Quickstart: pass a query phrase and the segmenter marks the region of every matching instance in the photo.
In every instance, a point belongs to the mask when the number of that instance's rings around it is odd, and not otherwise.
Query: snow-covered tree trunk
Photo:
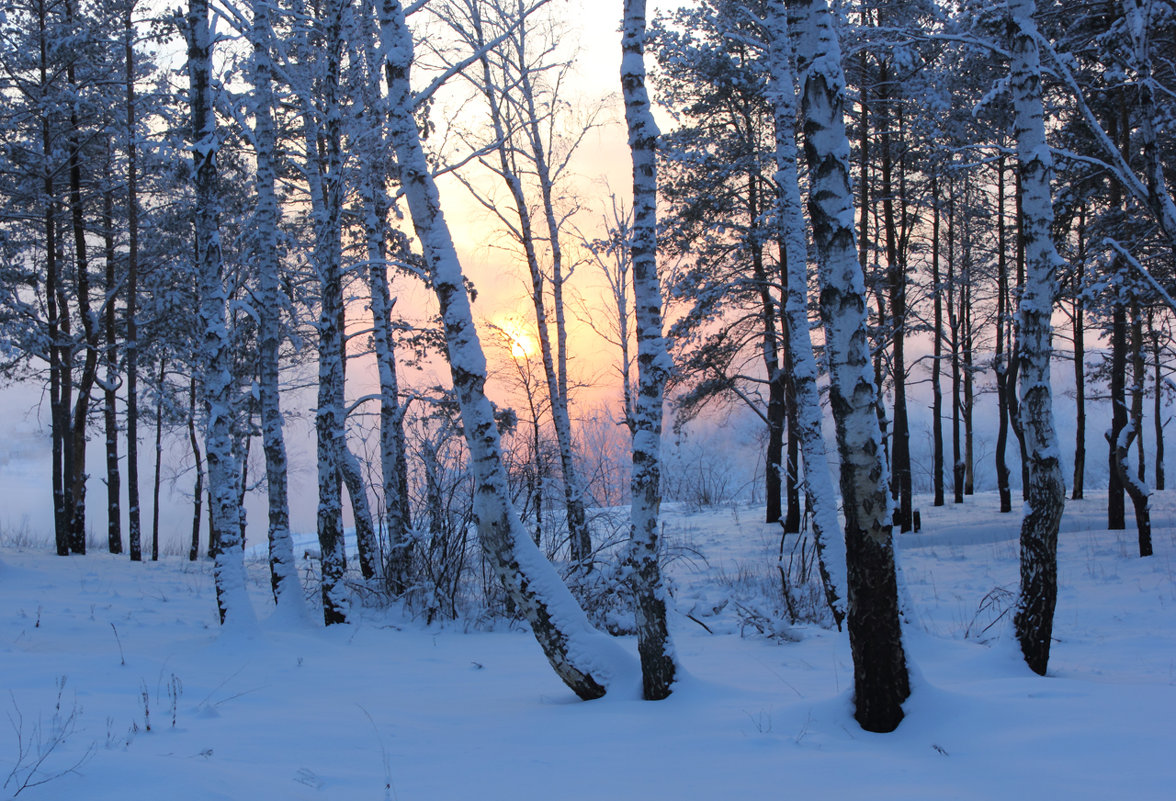
[[[220,204],[217,192],[217,156],[219,145],[212,99],[212,41],[207,0],[190,0],[187,18],[195,212],[199,293],[199,315],[202,332],[200,367],[207,415],[205,437],[211,504],[212,539],[218,542],[214,570],[217,601],[221,622],[253,623],[255,615],[247,597],[236,481],[240,473],[232,445],[233,387],[231,342],[227,324],[227,295],[224,281],[219,229]]]
[[[415,98],[409,81],[414,47],[400,0],[383,0],[380,15],[382,44],[388,85],[389,135],[397,156],[400,180],[423,251],[427,269],[440,306],[454,388],[458,399],[476,487],[474,505],[483,547],[493,569],[523,615],[557,675],[583,700],[603,696],[610,683],[623,677],[629,661],[620,648],[592,626],[554,570],[537,549],[510,502],[499,437],[491,403],[485,394],[486,362],[476,331],[457,253],[441,207],[437,187],[422,148],[414,116]]]
[[[399,381],[391,315],[394,303],[390,295],[388,276],[387,215],[391,205],[386,188],[388,153],[384,122],[387,117],[386,101],[381,90],[381,69],[375,47],[379,32],[367,29],[368,23],[378,25],[375,4],[370,0],[363,4],[364,30],[361,34],[367,73],[361,92],[364,107],[362,112],[366,125],[361,135],[370,168],[359,182],[363,213],[368,282],[373,329],[372,339],[380,388],[380,454],[385,526],[388,546],[384,575],[392,592],[399,595],[407,590],[411,573],[411,522],[407,483],[407,464],[403,421],[406,409],[400,402]]]
[[[821,282],[821,306],[831,378],[830,395],[841,461],[841,493],[845,527],[849,635],[855,671],[855,717],[865,730],[882,732],[894,730],[903,718],[901,704],[909,694],[909,681],[899,622],[888,479],[876,408],[878,401],[870,359],[863,273],[857,258],[853,225],[853,196],[850,182],[849,147],[843,116],[845,85],[840,49],[826,0],[788,0],[788,7],[795,10],[798,36],[797,61],[803,80],[804,141],[809,170],[809,208]]]
[[[258,396],[268,496],[268,539],[271,588],[278,607],[287,607],[296,612],[304,608],[290,529],[287,456],[279,391],[279,353],[282,336],[281,331],[280,251],[278,238],[279,208],[276,194],[275,131],[273,116],[273,95],[272,32],[268,0],[252,0],[253,96],[255,175],[257,197],[255,262],[257,271],[256,307],[258,326]]]
[[[315,417],[318,489],[317,527],[321,561],[321,594],[325,624],[346,623],[349,603],[344,580],[346,569],[342,500],[342,476],[345,442],[342,246],[341,233],[343,193],[342,116],[339,94],[343,45],[343,22],[346,0],[331,0],[322,8],[324,68],[319,76],[303,76],[303,129],[306,145],[306,172],[309,188],[314,235],[313,262],[318,277],[320,310],[317,327],[319,356],[317,409]],[[314,58],[306,40],[300,46],[306,58]]]
[[[656,149],[659,132],[653,117],[645,80],[646,0],[625,0],[622,33],[621,80],[633,167],[634,222],[631,243],[638,374],[633,413],[631,496],[631,534],[629,553],[645,698],[655,700],[669,696],[676,673],[676,662],[666,623],[667,598],[660,574],[657,531],[660,506],[660,457],[664,388],[671,364],[662,333],[661,291],[657,267],[657,192]]]
[[[350,448],[344,445],[342,466],[342,476],[350,499],[355,528],[362,577],[369,580],[375,578],[379,572],[379,551],[373,519],[367,493],[367,487],[359,461]]]
[[[1047,668],[1057,591],[1056,560],[1057,535],[1066,497],[1060,462],[1060,451],[1054,424],[1050,378],[1051,323],[1058,257],[1052,237],[1053,208],[1051,199],[1052,157],[1045,136],[1034,0],[1008,0],[1007,5],[1012,20],[1011,33],[1010,86],[1015,110],[1014,131],[1020,174],[1022,239],[1024,243],[1026,273],[1019,304],[1020,410],[1028,472],[1026,513],[1021,528],[1021,588],[1014,621],[1022,652],[1030,668],[1043,676]]]
[[[793,431],[800,444],[812,514],[813,531],[826,598],[839,628],[845,616],[845,546],[837,512],[836,495],[822,432],[822,410],[817,382],[818,367],[812,346],[808,314],[808,257],[798,171],[795,126],[797,117],[796,98],[786,17],[783,0],[774,0],[767,5],[766,26],[769,43],[770,97],[774,108],[778,203],[777,213],[782,254],[787,277],[785,293],[785,322],[796,404],[797,424]]]

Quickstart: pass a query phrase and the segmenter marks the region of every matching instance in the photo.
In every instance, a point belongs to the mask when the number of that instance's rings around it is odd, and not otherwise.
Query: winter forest
[[[0,13],[0,383],[11,443],[0,465],[0,598],[0,671],[11,732],[0,748],[0,797],[126,798],[128,788],[186,798],[755,798],[784,790],[833,799],[869,791],[884,798],[1167,797],[1176,775],[1165,749],[1176,704],[1176,495],[1165,491],[1165,434],[1176,391],[1176,7],[1174,0],[1000,1],[834,0],[282,0],[5,0]],[[17,495],[48,509],[31,523]]]

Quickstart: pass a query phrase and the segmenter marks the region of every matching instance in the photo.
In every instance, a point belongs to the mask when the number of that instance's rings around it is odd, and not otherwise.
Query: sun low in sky
[[[514,314],[504,314],[497,316],[490,321],[490,326],[495,333],[502,338],[503,344],[509,348],[512,359],[521,362],[526,361],[539,352],[538,340],[532,331],[530,324],[522,316]]]

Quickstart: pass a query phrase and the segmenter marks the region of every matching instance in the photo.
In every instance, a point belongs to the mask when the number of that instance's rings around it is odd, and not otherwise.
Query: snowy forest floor
[[[813,626],[781,627],[769,638],[754,626],[755,586],[771,586],[778,537],[753,508],[665,509],[666,537],[691,556],[670,562],[677,608],[671,626],[686,676],[670,699],[652,704],[618,693],[582,704],[555,677],[527,632],[505,626],[488,632],[453,623],[430,626],[387,611],[364,607],[346,627],[279,624],[270,619],[265,563],[250,562],[254,604],[263,620],[257,637],[218,631],[210,565],[170,557],[154,565],[101,554],[64,559],[50,555],[48,544],[9,541],[0,548],[0,680],[10,728],[0,734],[0,798],[9,798],[30,780],[20,799],[225,799],[450,800],[869,798],[878,799],[1170,799],[1176,778],[1172,751],[1176,711],[1176,491],[1154,498],[1155,557],[1137,559],[1134,530],[1105,532],[1105,497],[1067,503],[1060,544],[1060,591],[1049,677],[1035,677],[1021,662],[1011,632],[1011,605],[1016,593],[1018,515],[998,515],[995,494],[935,510],[921,498],[923,532],[897,537],[908,613],[905,635],[914,681],[906,719],[893,735],[866,734],[851,719],[852,672],[846,635]]]

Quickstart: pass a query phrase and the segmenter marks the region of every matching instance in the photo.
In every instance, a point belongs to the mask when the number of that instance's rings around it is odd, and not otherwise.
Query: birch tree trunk
[[[645,698],[655,700],[669,696],[676,673],[676,661],[666,625],[666,599],[658,558],[658,521],[660,505],[660,456],[664,388],[671,364],[662,334],[661,291],[657,267],[657,194],[656,149],[659,132],[651,111],[645,80],[644,52],[646,36],[646,0],[624,0],[621,80],[633,167],[634,222],[631,243],[638,372],[632,443],[631,506],[631,535],[628,559],[631,569]]]
[[[1045,136],[1034,0],[1007,0],[1012,22],[1010,84],[1015,110],[1014,128],[1022,191],[1021,216],[1026,268],[1025,282],[1020,299],[1020,411],[1028,470],[1027,507],[1021,530],[1021,587],[1014,623],[1021,650],[1030,668],[1043,676],[1047,668],[1057,590],[1057,535],[1065,500],[1064,480],[1061,471],[1059,446],[1054,425],[1050,378],[1051,322],[1055,276],[1059,260],[1051,234],[1053,215],[1050,184],[1052,177],[1052,158]]]
[[[361,570],[361,574],[365,580],[371,580],[379,574],[378,546],[366,485],[358,458],[344,445],[341,472],[351,503]]]
[[[256,220],[257,315],[258,325],[258,398],[267,482],[269,562],[272,594],[279,607],[288,607],[296,612],[304,610],[305,606],[298,578],[290,526],[288,494],[288,468],[279,389],[279,351],[282,337],[281,330],[280,252],[278,239],[279,209],[276,193],[276,167],[274,160],[276,137],[273,116],[273,96],[272,31],[268,0],[252,0],[253,96],[255,175],[257,197]]]
[[[367,274],[373,329],[372,339],[380,388],[380,454],[385,526],[388,546],[384,575],[390,591],[399,596],[408,589],[412,571],[411,522],[407,482],[406,444],[403,422],[406,409],[401,403],[391,313],[395,304],[390,295],[388,272],[387,214],[391,206],[386,187],[389,157],[384,122],[387,118],[386,99],[381,90],[381,67],[375,49],[379,31],[366,32],[368,23],[378,27],[377,13],[373,2],[369,0],[363,6],[365,33],[363,51],[368,70],[361,92],[363,98],[365,127],[362,141],[368,149],[368,164],[376,166],[361,179],[360,192],[363,209],[365,247],[368,261]],[[407,256],[407,237],[398,232],[397,249]]]
[[[786,16],[782,0],[774,0],[767,5],[766,25],[769,42],[769,92],[774,108],[776,149],[779,232],[786,277],[784,298],[786,337],[796,403],[797,425],[791,428],[792,436],[800,441],[807,495],[811,507],[813,531],[825,595],[839,629],[846,615],[845,541],[837,514],[836,496],[822,431],[822,409],[817,382],[818,368],[811,341],[808,313],[808,255],[800,189],[795,128],[797,117],[797,106]]]
[[[217,154],[219,147],[211,92],[212,44],[207,0],[190,0],[187,18],[188,48],[192,130],[193,174],[195,187],[197,266],[200,293],[199,316],[203,334],[200,363],[207,417],[205,434],[212,523],[210,538],[217,542],[214,575],[220,622],[249,625],[255,622],[254,612],[247,597],[236,481],[240,472],[232,446],[233,388],[231,342],[227,325],[227,294],[223,278],[223,264],[219,234],[220,205],[217,190]]]
[[[821,306],[831,378],[831,400],[841,461],[841,492],[845,529],[848,599],[848,627],[855,672],[855,717],[866,731],[892,732],[903,719],[901,704],[909,696],[909,681],[899,622],[896,577],[891,530],[891,511],[887,473],[877,414],[878,399],[870,363],[863,273],[856,257],[848,144],[843,115],[845,88],[840,49],[825,0],[788,0],[788,7],[796,12],[798,31],[797,65],[803,77],[805,151],[810,173],[809,208],[821,281]]]
[[[482,545],[493,569],[518,608],[530,623],[533,633],[555,671],[570,689],[584,700],[603,697],[610,683],[622,680],[629,667],[628,657],[608,637],[593,629],[563,582],[534,545],[511,503],[492,406],[484,392],[486,361],[477,335],[457,253],[441,207],[437,187],[422,148],[414,115],[415,98],[409,81],[414,48],[400,0],[383,0],[380,13],[381,37],[388,86],[389,136],[397,156],[401,183],[424,254],[426,265],[441,310],[454,389],[458,398],[476,486],[474,504]]]
[[[325,68],[302,77],[303,132],[306,144],[306,170],[314,232],[313,260],[318,279],[320,308],[317,326],[319,357],[317,407],[315,416],[318,492],[317,525],[321,564],[321,595],[325,625],[347,623],[348,597],[344,581],[346,569],[342,500],[345,422],[342,263],[342,212],[343,194],[342,115],[339,96],[343,47],[343,19],[347,0],[331,0],[321,9],[322,41],[314,43],[323,53],[314,53],[303,32],[298,47],[313,69],[322,58]]]

